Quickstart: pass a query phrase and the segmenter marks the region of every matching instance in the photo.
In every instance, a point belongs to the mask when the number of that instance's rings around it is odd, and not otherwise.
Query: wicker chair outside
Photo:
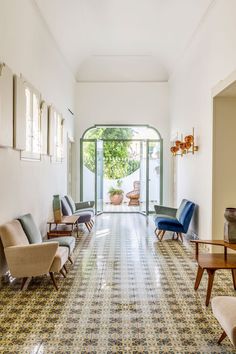
[[[132,206],[136,206],[140,205],[140,200],[139,202],[140,194],[140,182],[138,181],[134,181],[133,186],[134,186],[134,190],[126,194],[126,197],[130,199],[129,204],[127,205]]]

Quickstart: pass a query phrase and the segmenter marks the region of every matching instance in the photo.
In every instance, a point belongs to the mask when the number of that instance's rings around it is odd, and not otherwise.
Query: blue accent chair
[[[173,240],[174,238],[175,232],[177,236],[176,241],[180,238],[183,243],[183,240],[182,233],[187,233],[189,226],[190,222],[192,218],[195,206],[193,202],[185,200],[183,200],[180,207],[176,212],[176,215],[169,215],[159,214],[155,219],[155,224],[156,226],[155,233],[160,242],[163,238],[166,231],[170,231],[174,232],[173,236]]]

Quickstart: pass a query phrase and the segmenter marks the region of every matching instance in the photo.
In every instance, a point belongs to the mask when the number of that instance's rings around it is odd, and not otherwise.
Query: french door
[[[154,204],[162,204],[162,177],[163,173],[162,168],[162,140],[154,140],[146,139],[144,140],[132,140],[135,144],[139,158],[139,171],[138,176],[140,184],[140,195],[139,206],[136,210],[145,215],[154,212]],[[104,200],[104,156],[103,145],[106,140],[86,139],[81,139],[81,143],[80,158],[81,162],[80,185],[80,192],[81,200],[95,200],[96,215],[103,212]],[[90,158],[88,158],[88,150]]]

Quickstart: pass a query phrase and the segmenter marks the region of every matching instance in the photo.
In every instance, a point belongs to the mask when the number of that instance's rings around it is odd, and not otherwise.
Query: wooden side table
[[[195,256],[198,263],[198,269],[194,287],[195,290],[197,290],[201,281],[205,269],[208,274],[208,282],[206,300],[205,304],[208,306],[210,301],[211,293],[214,279],[215,271],[219,269],[227,269],[231,270],[232,274],[233,282],[234,289],[236,290],[236,255],[232,254],[227,254],[227,250],[228,248],[236,251],[236,244],[231,244],[226,242],[222,240],[192,240],[191,242],[196,243],[196,249]],[[224,253],[211,253],[199,254],[199,244],[206,244],[220,246],[224,247]]]
[[[49,226],[49,230],[47,234],[49,239],[53,237],[68,236],[72,236],[74,230],[76,227],[77,235],[78,238],[78,227],[79,215],[73,215],[71,216],[63,216],[61,221],[59,222],[57,222],[53,220],[49,220],[47,223]],[[54,227],[52,226],[55,225]]]

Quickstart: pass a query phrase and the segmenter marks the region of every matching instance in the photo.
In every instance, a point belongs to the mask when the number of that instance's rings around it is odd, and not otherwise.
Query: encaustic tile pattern
[[[205,308],[206,282],[205,276],[198,291],[193,290],[196,271],[196,264],[193,258],[193,252],[189,244],[168,239],[158,242],[154,234],[154,226],[151,217],[148,222],[144,216],[135,214],[106,214],[97,217],[95,227],[91,233],[81,230],[74,257],[75,261],[74,265],[68,265],[69,272],[66,279],[58,275],[59,291],[55,291],[49,277],[45,276],[32,279],[26,291],[19,291],[20,281],[16,280],[10,284],[3,282],[0,292],[0,353],[89,353],[93,354],[132,353],[229,353],[236,352],[227,338],[220,347],[216,343],[222,331],[212,314],[211,307]],[[230,273],[219,271],[216,275],[212,295],[234,295]]]

